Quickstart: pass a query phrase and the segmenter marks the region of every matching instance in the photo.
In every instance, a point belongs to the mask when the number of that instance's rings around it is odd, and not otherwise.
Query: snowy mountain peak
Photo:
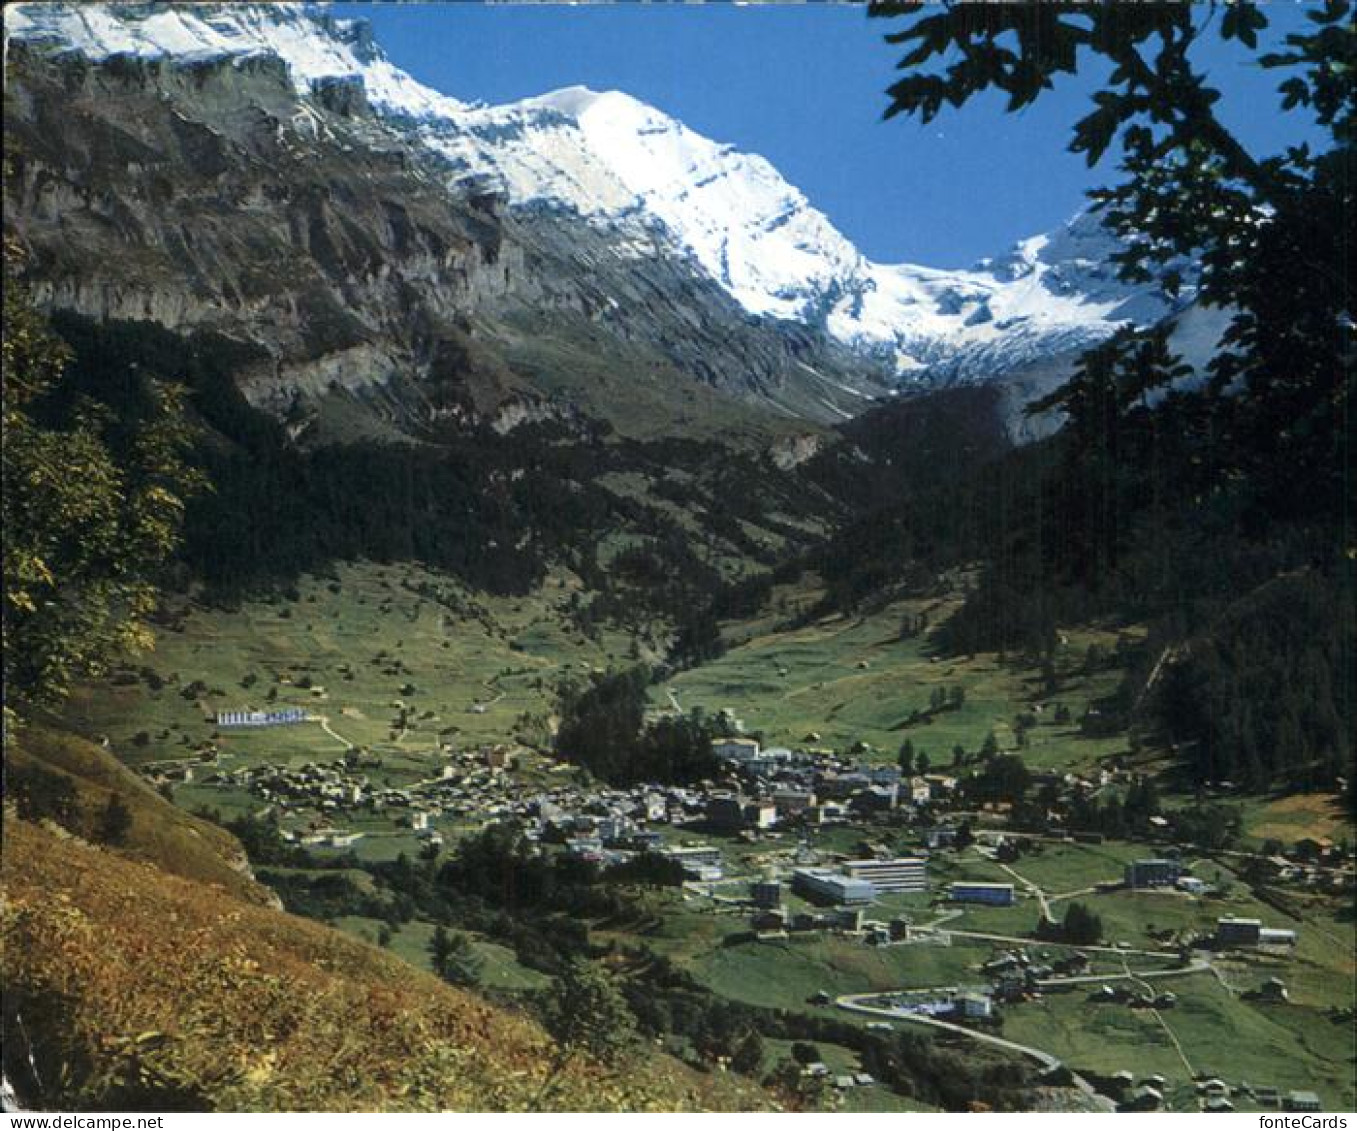
[[[388,61],[364,24],[311,4],[225,5],[124,4],[102,5],[24,4],[5,11],[5,35],[101,59],[124,53],[189,60],[271,54],[286,62],[298,92],[307,95],[321,79],[362,79],[370,106],[442,162],[451,185],[470,179],[499,185],[513,207],[562,207],[620,234],[633,255],[655,254],[657,243],[715,281],[750,315],[809,324],[892,366],[902,376],[940,375],[946,379],[982,379],[1099,340],[1124,320],[1151,321],[1167,314],[1168,306],[1153,288],[1132,289],[1118,281],[1109,258],[1116,245],[1096,219],[1084,214],[1050,235],[1034,236],[967,272],[871,263],[764,158],[713,140],[625,93],[574,86],[500,107],[465,103],[421,84]]]
[[[520,105],[530,105],[535,104],[554,109],[571,117],[578,118],[599,101],[609,96],[626,97],[618,92],[597,92],[583,85],[570,86],[530,100]]]

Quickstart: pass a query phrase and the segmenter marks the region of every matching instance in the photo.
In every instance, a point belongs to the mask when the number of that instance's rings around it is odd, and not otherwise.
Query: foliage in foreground
[[[174,386],[128,373],[126,409],[118,416],[90,398],[73,395],[66,378],[69,351],[32,307],[8,269],[17,255],[7,246],[3,349],[3,442],[4,612],[6,636],[3,671],[7,692],[49,702],[62,697],[75,677],[100,673],[113,655],[151,644],[145,620],[156,600],[155,573],[177,547],[185,501],[202,483],[184,458],[191,437],[182,417],[182,393]]]

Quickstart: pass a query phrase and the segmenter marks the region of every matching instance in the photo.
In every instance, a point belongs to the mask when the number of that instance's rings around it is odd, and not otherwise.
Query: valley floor
[[[1305,795],[1242,800],[1243,837],[1233,850],[1186,855],[1183,863],[1210,885],[1205,895],[1120,888],[1125,865],[1164,849],[1120,840],[1078,844],[1060,835],[1025,840],[1022,856],[999,860],[1003,809],[973,814],[975,845],[929,852],[929,894],[883,896],[866,912],[868,921],[909,920],[910,941],[877,946],[862,931],[825,929],[759,938],[749,929],[748,883],[875,848],[896,854],[923,852],[924,827],[899,811],[803,830],[727,835],[695,821],[660,828],[665,844],[714,847],[724,858],[723,880],[637,894],[646,912],[631,922],[590,921],[591,938],[623,949],[641,945],[671,961],[720,999],[868,1028],[882,1019],[835,1006],[840,998],[908,991],[943,994],[988,983],[987,963],[1006,951],[1026,950],[1055,962],[1072,949],[1033,938],[1044,911],[1057,919],[1076,901],[1101,918],[1106,949],[1090,948],[1089,982],[1056,983],[1001,1007],[1003,1039],[1040,1050],[1096,1082],[1125,1070],[1139,1081],[1159,1074],[1168,1110],[1199,1110],[1204,1079],[1223,1078],[1238,1109],[1267,1108],[1258,1089],[1317,1090],[1330,1108],[1356,1104],[1350,1003],[1357,974],[1351,895],[1303,868],[1291,882],[1261,884],[1245,875],[1261,840],[1351,836],[1332,798]],[[363,891],[372,863],[419,855],[436,832],[445,852],[520,799],[567,787],[588,794],[587,778],[550,756],[554,694],[560,680],[646,660],[648,646],[615,629],[586,636],[570,616],[578,581],[562,573],[524,599],[486,599],[417,567],[352,564],[298,583],[294,594],[225,611],[189,602],[169,609],[154,653],[75,695],[65,722],[105,743],[183,808],[222,819],[271,814],[322,861],[342,862]],[[891,764],[906,738],[937,772],[964,773],[984,744],[1018,754],[1034,773],[1093,776],[1112,769],[1154,774],[1167,767],[1165,752],[1129,749],[1124,735],[1089,737],[1078,721],[1118,684],[1117,641],[1137,637],[1136,626],[1096,625],[1065,629],[1053,669],[1043,672],[1008,657],[937,657],[927,635],[961,600],[957,590],[889,605],[865,616],[807,618],[817,592],[810,581],[776,589],[762,618],[723,626],[726,653],[652,688],[651,712],[724,711],[771,745],[849,753],[863,764]],[[344,803],[281,808],[260,795],[259,775],[350,765],[387,791],[450,775],[465,783],[469,798],[416,829],[408,819]],[[417,916],[397,925],[360,912],[332,916],[333,927],[427,971],[435,923]],[[481,987],[509,1002],[550,982],[507,939],[473,930]],[[1229,916],[1297,931],[1294,951],[1220,950],[1184,964],[1179,951]],[[875,1084],[832,1088],[820,1102],[845,1111],[925,1110],[930,1105]],[[1015,884],[1014,907],[947,904],[947,884],[960,880]],[[217,725],[218,711],[302,707],[312,721],[250,730]],[[1103,996],[1102,985],[1172,989],[1173,1007],[1149,1010]],[[826,1040],[817,1044],[836,1081],[863,1070],[855,1049]],[[767,1039],[760,1073],[787,1059],[787,1040]],[[1258,993],[1268,978],[1284,979],[1288,1000],[1265,1001]],[[940,1045],[967,1053],[967,1037],[940,1032]],[[821,910],[787,894],[788,914]],[[691,1058],[692,1046],[676,1039],[671,1051]]]

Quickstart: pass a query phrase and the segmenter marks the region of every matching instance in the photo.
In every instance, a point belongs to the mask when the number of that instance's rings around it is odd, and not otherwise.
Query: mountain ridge
[[[18,6],[6,14],[6,45],[13,39],[98,61],[123,55],[195,62],[271,55],[283,61],[297,96],[335,100],[337,84],[346,87],[349,110],[364,107],[437,160],[446,191],[498,196],[512,213],[571,215],[607,236],[618,254],[642,260],[661,255],[683,262],[723,290],[750,320],[797,325],[818,332],[898,384],[947,384],[995,378],[1045,359],[1089,347],[1127,321],[1156,322],[1176,309],[1154,286],[1130,287],[1116,280],[1108,260],[1117,243],[1091,214],[1083,213],[1055,233],[1033,237],[967,271],[872,263],[762,157],[704,137],[676,119],[622,92],[572,87],[500,106],[465,102],[425,87],[388,61],[363,21],[344,19],[314,5],[171,8],[133,4],[101,9],[96,15],[63,6]],[[852,392],[874,396],[878,390],[851,379]]]

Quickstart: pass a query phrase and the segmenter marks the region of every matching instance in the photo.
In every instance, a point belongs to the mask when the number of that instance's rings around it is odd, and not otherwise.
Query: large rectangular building
[[[1010,884],[972,882],[955,882],[950,885],[949,892],[951,900],[958,902],[975,903],[997,906],[1011,906],[1014,902],[1014,885]]]
[[[705,881],[720,880],[723,876],[723,864],[720,849],[694,846],[695,847],[667,847],[661,850],[661,854],[679,863],[689,878]]]
[[[1136,889],[1166,887],[1172,887],[1184,873],[1185,869],[1176,861],[1161,859],[1147,859],[1135,861],[1126,865],[1124,876],[1127,886]]]
[[[792,879],[793,889],[799,894],[814,899],[843,904],[864,904],[874,902],[876,890],[872,883],[824,868],[803,868],[794,870]]]
[[[926,860],[921,857],[903,857],[886,860],[864,860],[848,861],[843,864],[843,870],[850,878],[868,881],[878,892],[927,892]]]
[[[1216,935],[1217,942],[1223,945],[1255,945],[1259,943],[1262,930],[1261,920],[1256,919],[1234,918],[1223,917],[1218,919]]]

